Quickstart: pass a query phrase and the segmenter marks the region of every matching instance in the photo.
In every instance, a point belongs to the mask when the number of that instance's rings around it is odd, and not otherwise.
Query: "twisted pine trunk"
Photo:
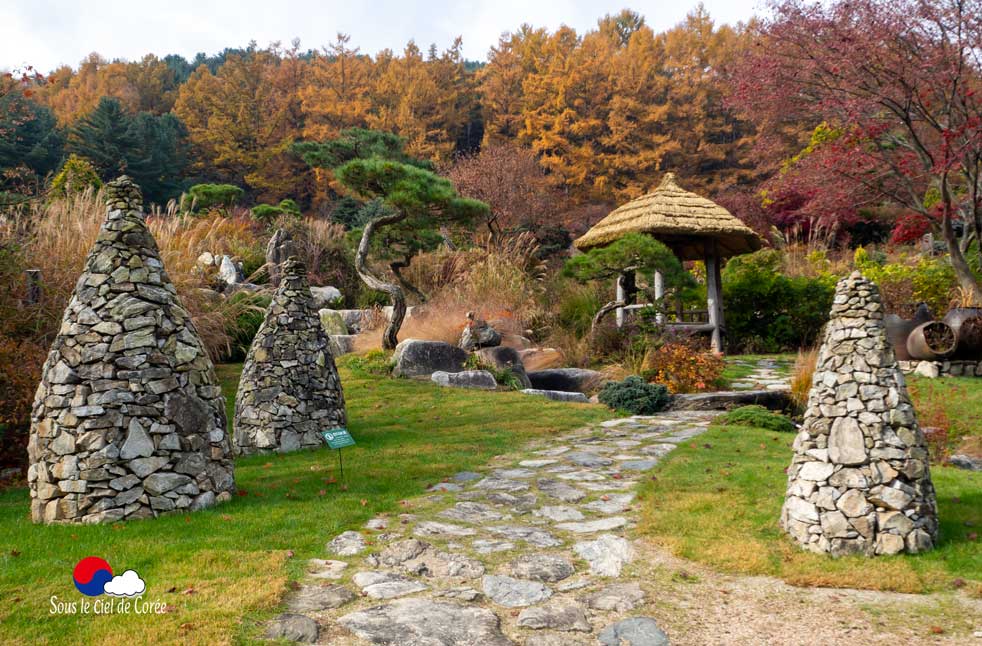
[[[365,225],[355,258],[355,268],[360,278],[369,288],[384,292],[389,295],[393,309],[392,314],[382,337],[382,345],[384,349],[394,350],[398,342],[397,336],[403,322],[406,311],[406,304],[404,292],[399,285],[385,282],[373,274],[367,265],[367,258],[372,236],[377,228],[382,227],[399,222],[405,218],[405,214],[399,213],[371,220]]]

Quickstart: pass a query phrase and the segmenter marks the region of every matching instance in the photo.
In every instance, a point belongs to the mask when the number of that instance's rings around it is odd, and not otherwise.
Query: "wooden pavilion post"
[[[619,275],[616,285],[616,301],[621,302],[627,305],[634,303],[637,290],[636,283],[635,269],[627,269]],[[619,307],[616,311],[616,323],[618,328],[622,327],[626,320],[624,307]]]
[[[665,292],[664,281],[664,277],[661,271],[656,269],[654,272],[653,282],[655,305],[658,310],[656,316],[656,321],[660,326],[664,321],[664,315],[662,311]]]
[[[712,328],[711,335],[711,349],[716,352],[723,352],[723,317],[721,279],[718,248],[716,240],[706,241],[705,252],[705,259],[707,291],[707,305],[709,324]]]

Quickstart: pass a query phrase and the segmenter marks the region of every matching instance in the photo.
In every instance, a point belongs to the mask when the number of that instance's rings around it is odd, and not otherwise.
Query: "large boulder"
[[[579,403],[591,403],[584,393],[534,389],[524,389],[520,392],[524,394],[544,397],[551,400],[556,401]]]
[[[467,352],[455,346],[443,342],[414,339],[406,339],[397,345],[394,356],[395,367],[392,374],[399,377],[428,377],[437,371],[452,372],[459,372],[463,370],[468,358]]]
[[[228,285],[234,285],[244,281],[244,277],[242,271],[241,266],[234,262],[230,256],[222,255],[220,262],[218,274],[221,281]]]
[[[313,300],[313,305],[317,310],[330,308],[343,298],[341,292],[336,288],[332,286],[312,286],[310,289]]]
[[[556,368],[529,372],[528,376],[533,388],[543,390],[549,390],[587,393],[597,388],[603,379],[601,373],[593,370],[574,368]]]
[[[502,346],[483,348],[476,351],[475,354],[486,364],[493,367],[498,370],[508,370],[512,372],[523,388],[531,388],[531,383],[525,369],[521,358],[518,353],[514,348]]]
[[[66,309],[61,328],[47,357],[33,407],[28,453],[32,519],[36,522],[75,522],[94,523],[152,517],[166,511],[199,509],[229,498],[234,489],[232,451],[226,431],[225,401],[209,355],[163,265],[155,240],[146,225],[139,187],[123,176],[106,186],[108,215],[89,254]]]
[[[355,352],[355,345],[356,335],[339,334],[341,335],[330,335],[329,338],[332,354],[336,357]]]
[[[274,288],[279,286],[282,274],[280,267],[287,259],[295,254],[295,247],[293,243],[291,234],[285,229],[279,228],[272,236],[267,246],[266,255],[267,270],[269,275],[270,285]]]
[[[480,348],[500,346],[502,339],[502,335],[491,326],[487,321],[481,320],[476,318],[474,312],[468,312],[467,315],[468,322],[463,329],[459,345],[462,348],[469,351]]]
[[[484,370],[468,370],[454,373],[442,371],[436,371],[431,376],[432,381],[442,386],[449,387],[477,389],[493,390],[498,386],[492,373]]]
[[[326,334],[331,335],[345,335],[349,334],[349,330],[345,322],[344,318],[339,311],[330,309],[319,309],[318,314],[323,328]]]

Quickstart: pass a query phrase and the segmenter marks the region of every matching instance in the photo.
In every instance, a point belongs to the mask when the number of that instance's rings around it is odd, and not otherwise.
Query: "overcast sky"
[[[659,31],[677,24],[697,4],[696,0],[431,0],[424,2],[389,0],[158,0],[0,0],[0,69],[31,65],[45,73],[64,63],[75,67],[83,57],[94,51],[109,59],[137,60],[148,52],[161,56],[174,52],[191,59],[198,51],[213,54],[227,47],[243,46],[253,39],[263,46],[278,40],[286,44],[296,37],[304,48],[318,48],[332,41],[338,31],[352,35],[351,44],[372,55],[385,47],[398,51],[412,38],[424,49],[434,42],[441,50],[450,45],[456,36],[462,36],[465,58],[482,61],[502,32],[512,31],[525,22],[553,30],[564,23],[581,32],[594,26],[599,17],[628,7],[643,14],[650,26]],[[734,23],[747,20],[761,5],[760,0],[704,0],[704,5],[717,23]]]

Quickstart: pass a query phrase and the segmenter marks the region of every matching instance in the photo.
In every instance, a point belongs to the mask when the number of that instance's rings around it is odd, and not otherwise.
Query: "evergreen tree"
[[[136,138],[130,127],[131,117],[123,110],[119,101],[113,98],[103,97],[94,110],[81,118],[69,130],[68,147],[69,151],[90,160],[104,180],[128,172],[127,153],[136,149]]]
[[[27,98],[20,92],[12,92],[0,97],[0,160],[0,171],[23,165],[41,177],[56,169],[63,155],[64,135],[57,127],[55,116],[50,109]]]

